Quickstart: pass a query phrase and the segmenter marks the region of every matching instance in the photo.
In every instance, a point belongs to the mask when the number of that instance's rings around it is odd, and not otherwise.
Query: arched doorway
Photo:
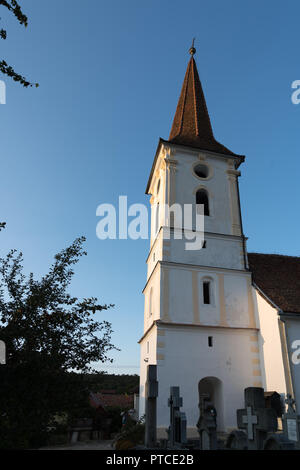
[[[223,391],[223,386],[221,380],[215,377],[205,377],[199,381],[198,387],[199,397],[199,402],[200,404],[200,399],[202,395],[209,395],[209,401],[212,402],[217,412],[217,430],[222,432],[224,429],[224,414]]]

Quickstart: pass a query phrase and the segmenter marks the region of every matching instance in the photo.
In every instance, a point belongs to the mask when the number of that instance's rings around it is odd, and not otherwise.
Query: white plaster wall
[[[197,272],[198,300],[200,322],[207,325],[215,325],[220,323],[220,304],[219,293],[218,274],[224,275],[224,291],[226,310],[226,320],[229,326],[238,327],[249,327],[248,283],[249,275],[248,273],[229,271],[221,271],[209,270],[204,268],[194,269],[189,269],[182,267],[168,267],[164,266],[163,269],[169,271],[169,290],[163,289],[163,295],[169,294],[169,310],[168,314],[172,322],[193,323],[194,300],[192,280],[192,272]],[[203,293],[202,286],[203,278],[209,278],[212,280],[213,296],[211,305],[207,305],[203,303]]]
[[[180,390],[183,401],[182,411],[186,411],[187,419],[187,425],[191,428],[195,427],[199,416],[198,405],[198,384],[201,379],[207,377],[216,377],[222,381],[223,389],[223,409],[218,409],[219,425],[223,424],[226,429],[236,427],[236,409],[244,406],[244,388],[253,385],[251,358],[250,339],[251,330],[235,330],[231,329],[191,327],[181,328],[175,327],[173,328],[166,328],[164,360],[159,362],[158,367],[159,394],[158,403],[158,427],[165,428],[169,422],[169,409],[167,405],[169,396],[170,386],[180,386]],[[213,336],[213,348],[208,348],[208,336]]]
[[[144,305],[144,332],[150,327],[154,320],[160,319],[160,269],[159,264],[151,276],[151,277],[144,290],[144,296],[145,300]],[[152,313],[150,316],[150,291],[152,287]]]
[[[162,260],[163,240],[163,233],[164,232],[160,231],[152,246],[147,259],[147,278],[148,280],[153,270],[156,266],[157,262]]]
[[[253,295],[255,299],[256,313],[258,324],[260,331],[258,336],[261,353],[261,365],[264,376],[264,383],[266,391],[276,391],[279,393],[286,393],[286,387],[280,335],[277,310],[268,303],[261,295],[258,291],[253,288]]]
[[[169,269],[169,285],[170,283],[169,292],[169,316],[173,322],[180,322],[193,323],[193,302],[192,279],[192,274],[190,270],[178,269]]]
[[[216,272],[206,272],[202,271],[197,273],[198,289],[198,299],[199,311],[200,323],[208,325],[218,325],[220,322],[220,312],[219,293],[218,278]],[[202,288],[204,280],[208,280],[211,282],[210,287],[210,296],[211,304],[204,304],[203,293],[203,288]]]
[[[179,240],[172,237],[170,241],[170,255],[168,260],[173,262],[189,264],[206,266],[221,267],[240,270],[244,269],[244,265],[242,241],[238,238],[222,237],[218,237],[208,233],[204,232],[204,238],[206,241],[206,247],[199,250],[187,250],[185,244],[191,242],[185,239]]]
[[[223,158],[219,158],[212,155],[206,157],[206,160],[200,161],[196,154],[182,153],[177,151],[175,157],[177,161],[175,179],[176,194],[175,198],[177,203],[182,204],[195,204],[195,192],[200,186],[206,188],[210,196],[210,216],[205,216],[205,221],[206,231],[227,234],[231,234],[231,224],[230,199],[228,176],[226,172],[229,169],[227,160]],[[205,179],[198,178],[193,172],[192,168],[196,162],[201,163],[205,163],[213,167],[213,174],[211,178]]]
[[[248,286],[247,281],[248,277],[236,274],[227,274],[224,278],[225,303],[226,305],[226,318],[229,325],[234,327],[245,326],[249,326],[249,315],[248,292]]]

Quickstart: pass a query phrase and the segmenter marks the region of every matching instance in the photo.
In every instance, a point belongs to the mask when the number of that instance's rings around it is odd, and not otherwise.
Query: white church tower
[[[191,56],[187,68],[169,139],[160,139],[147,186],[146,193],[151,195],[150,202],[152,206],[150,251],[147,260],[147,281],[143,292],[145,296],[144,331],[140,341],[140,417],[145,413],[145,385],[147,365],[157,364],[159,389],[157,419],[159,437],[166,437],[165,430],[169,423],[168,399],[171,386],[179,386],[187,419],[188,435],[193,436],[198,418],[199,393],[208,392],[217,410],[218,430],[225,431],[236,426],[236,409],[243,406],[243,391],[246,386],[264,386],[261,369],[261,357],[258,334],[257,317],[251,280],[251,274],[248,270],[241,216],[238,185],[239,167],[244,160],[243,156],[236,155],[215,140],[194,58],[195,50],[192,46],[190,50]],[[173,236],[179,229],[174,228],[174,217],[166,217],[161,207],[165,204],[175,204],[204,204],[204,244],[201,250],[186,250],[186,238],[177,239]],[[164,239],[164,233],[171,227],[171,239]]]

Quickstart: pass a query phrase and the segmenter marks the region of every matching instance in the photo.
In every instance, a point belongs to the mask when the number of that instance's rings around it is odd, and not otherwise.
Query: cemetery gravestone
[[[4,341],[0,340],[0,364],[1,364],[5,365],[6,363],[6,346]]]
[[[299,441],[299,418],[296,414],[295,407],[294,409],[295,402],[289,393],[285,402],[288,406],[287,410],[283,415],[283,433],[270,434],[265,442],[264,447],[265,450],[292,450],[298,447]]]
[[[300,444],[299,430],[300,416],[297,415],[295,408],[295,401],[289,393],[285,401],[288,406],[286,413],[284,413],[283,422],[283,427],[284,433],[289,440],[294,442]]]
[[[275,391],[271,391],[269,392],[264,392],[265,403],[265,407],[268,408],[273,408],[276,412],[278,418],[281,418],[284,411],[283,407],[282,398],[280,394],[279,394]]]
[[[183,403],[182,397],[180,397],[180,388],[176,386],[170,388],[170,397],[168,400],[168,405],[170,408],[170,425],[167,431],[168,435],[168,443],[170,447],[180,447],[187,443],[186,432],[186,417],[184,412],[180,412],[180,408]]]
[[[247,439],[247,445],[248,449],[263,449],[263,445],[269,432],[273,432],[277,431],[277,415],[275,410],[271,408],[265,408],[264,392],[263,388],[250,387],[245,389],[245,408],[243,409],[237,410],[237,419],[238,427],[246,431]]]
[[[146,447],[152,448],[156,446],[156,431],[157,409],[157,402],[156,404],[158,393],[157,370],[157,365],[148,365],[147,370],[147,379],[145,389],[146,407],[145,430],[145,443]]]
[[[217,449],[217,414],[212,402],[209,401],[210,396],[207,394],[202,394],[200,397],[200,401],[199,405],[200,415],[197,425],[198,430],[200,438],[200,449],[205,450],[210,450]]]

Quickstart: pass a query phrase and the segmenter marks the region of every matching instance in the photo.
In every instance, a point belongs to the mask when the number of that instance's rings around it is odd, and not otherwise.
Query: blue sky
[[[115,360],[112,366],[103,365],[100,369],[115,373],[138,373],[139,351],[137,343],[143,328],[143,289],[146,278],[146,261],[149,240],[99,240],[96,236],[96,207],[103,202],[115,204],[119,195],[127,195],[129,203],[148,203],[144,191],[159,137],[168,138],[172,121],[189,57],[187,51],[195,35],[197,51],[196,59],[216,139],[235,152],[246,155],[246,162],[241,168],[240,190],[245,234],[249,237],[248,251],[270,252],[299,255],[299,184],[300,106],[291,103],[291,83],[300,78],[299,61],[299,1],[274,2],[227,0],[195,1],[91,0],[84,2],[77,0],[19,0],[30,20],[27,30],[2,8],[2,23],[8,30],[8,39],[1,42],[1,57],[29,79],[40,83],[39,89],[26,89],[4,77],[7,88],[7,105],[0,105],[1,147],[0,220],[7,221],[7,229],[1,233],[0,256],[12,248],[23,250],[25,270],[38,276],[46,272],[55,254],[81,235],[86,235],[88,255],[77,267],[71,291],[78,296],[97,296],[102,303],[113,303],[117,306],[103,316],[113,324],[113,342],[122,350],[111,355]]]

